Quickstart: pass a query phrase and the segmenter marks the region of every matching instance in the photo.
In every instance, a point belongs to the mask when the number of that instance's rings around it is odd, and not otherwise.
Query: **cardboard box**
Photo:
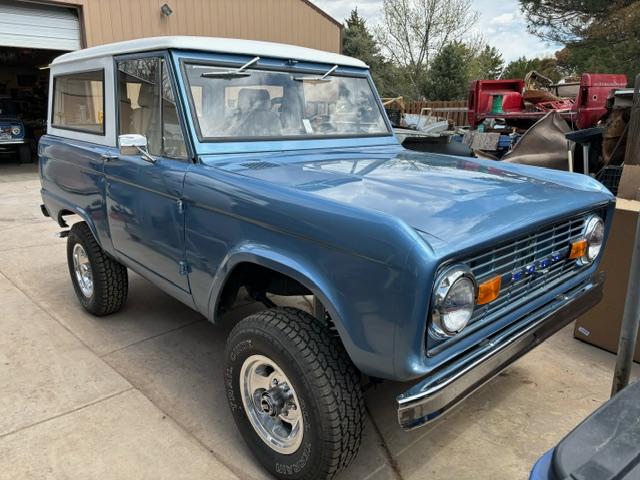
[[[606,274],[606,278],[602,301],[595,307],[576,320],[574,334],[576,338],[614,353],[617,352],[620,329],[624,310],[631,259],[640,207],[640,201],[625,200],[618,197],[612,228],[600,267]],[[634,360],[640,363],[640,340],[635,351]]]
[[[629,200],[640,200],[640,165],[624,165],[618,189],[618,197]]]

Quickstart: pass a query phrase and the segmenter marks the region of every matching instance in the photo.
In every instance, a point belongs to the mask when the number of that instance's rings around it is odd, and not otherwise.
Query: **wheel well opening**
[[[76,215],[76,213],[70,210],[66,209],[63,209],[58,212],[57,219],[57,221],[60,227],[68,227],[68,225],[66,221],[63,217],[69,216],[72,215]]]
[[[299,296],[314,295],[311,291],[294,278],[270,268],[251,263],[241,263],[235,267],[227,279],[220,295],[217,308],[217,314],[225,313],[231,307],[235,301],[241,288],[245,289],[250,297],[258,301],[265,302],[267,293],[279,296]]]
[[[341,336],[330,313],[310,289],[294,278],[273,269],[248,262],[244,262],[235,266],[227,278],[219,296],[214,317],[224,323],[239,321],[238,317],[233,314],[235,302],[243,300],[239,293],[243,288],[250,298],[268,308],[287,307],[305,311],[328,328],[330,332],[342,341]],[[274,297],[268,298],[267,293]],[[286,299],[281,297],[291,297]],[[263,307],[255,311],[264,309]]]

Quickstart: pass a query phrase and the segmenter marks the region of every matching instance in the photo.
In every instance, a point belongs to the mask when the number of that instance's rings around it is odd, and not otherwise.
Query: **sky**
[[[473,7],[481,15],[474,32],[482,35],[486,42],[495,47],[501,52],[506,62],[522,57],[551,56],[560,46],[545,43],[537,37],[527,32],[525,20],[519,9],[519,4],[517,0],[470,0]],[[353,8],[357,6],[359,12],[367,21],[371,27],[380,21],[382,0],[311,0],[316,4],[339,21],[343,22]]]

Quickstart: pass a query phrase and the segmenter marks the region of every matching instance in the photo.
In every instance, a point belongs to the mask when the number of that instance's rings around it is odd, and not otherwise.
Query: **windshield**
[[[375,94],[366,78],[329,75],[325,77],[296,73],[247,69],[241,73],[228,68],[186,63],[185,68],[194,115],[203,139],[290,137],[354,136],[385,135],[390,134]]]

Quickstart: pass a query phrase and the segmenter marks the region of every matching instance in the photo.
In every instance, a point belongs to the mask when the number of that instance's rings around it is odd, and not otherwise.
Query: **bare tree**
[[[468,0],[383,0],[383,20],[376,30],[376,37],[385,55],[402,68],[406,75],[415,96],[419,96],[423,86],[427,70],[432,60],[447,43],[461,39],[477,21],[478,15]]]

